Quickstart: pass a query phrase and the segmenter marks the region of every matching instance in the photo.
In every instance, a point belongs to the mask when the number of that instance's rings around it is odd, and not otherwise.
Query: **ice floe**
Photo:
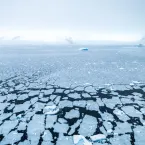
[[[75,145],[79,145],[79,143],[83,145],[91,145],[93,144],[84,137],[85,136],[79,135],[74,135],[73,137],[73,141]]]
[[[50,106],[46,106],[43,110],[43,113],[48,115],[52,115],[58,113],[59,112],[59,108],[55,105],[48,105]]]
[[[102,142],[102,144],[105,139],[106,141],[106,136],[103,134],[99,134],[91,136],[90,137],[93,142]]]
[[[71,110],[70,112],[66,112],[65,118],[70,119],[75,118],[79,118],[80,114],[78,110]]]
[[[84,136],[89,136],[93,135],[97,127],[98,122],[97,122],[96,118],[88,115],[84,115],[86,116],[84,117],[79,129],[79,134],[83,135]]]

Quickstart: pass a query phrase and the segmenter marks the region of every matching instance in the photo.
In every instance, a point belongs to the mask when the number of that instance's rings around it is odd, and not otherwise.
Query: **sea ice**
[[[6,96],[0,96],[0,102],[4,102],[2,101],[6,100]]]
[[[93,135],[97,127],[97,122],[96,118],[88,115],[84,115],[86,116],[84,117],[79,129],[79,134],[83,135],[84,136],[88,136]]]
[[[95,92],[96,94],[96,91],[94,87],[90,86],[89,86],[85,88],[85,91],[88,92]]]
[[[0,115],[0,121],[2,121],[12,115],[11,113],[4,113]]]
[[[75,130],[80,124],[82,120],[80,119],[81,120],[77,120],[77,122],[73,124],[70,128],[71,128],[68,134],[71,135],[75,132]]]
[[[56,95],[51,95],[50,98],[52,101],[58,96]]]
[[[15,94],[8,94],[7,97],[7,101],[15,100],[17,97],[17,95]]]
[[[31,97],[34,96],[39,96],[39,91],[30,91],[28,95]]]
[[[128,115],[132,117],[137,117],[142,118],[142,116],[141,112],[140,112],[137,110],[132,106],[125,106],[121,108],[123,109],[122,110]]]
[[[25,142],[21,142],[17,145],[31,145],[29,141],[27,140],[23,141]]]
[[[123,136],[114,136],[114,138],[110,138],[111,145],[131,145],[130,140],[130,135],[126,134],[121,135]]]
[[[13,145],[14,143],[19,141],[21,138],[23,134],[22,133],[18,133],[15,131],[10,132],[8,135],[5,136],[3,140],[2,140],[0,144],[2,145],[9,144]]]
[[[129,104],[134,102],[130,99],[132,98],[128,99],[130,98],[123,98],[122,96],[121,101],[123,104]],[[133,99],[133,96],[132,97]]]
[[[45,104],[44,103],[36,102],[34,105],[34,110],[32,111],[41,111],[44,107]]]
[[[65,117],[66,119],[79,118],[80,114],[78,110],[73,110],[75,109],[72,110],[68,112],[67,111]]]
[[[24,100],[28,98],[28,94],[23,94],[19,96],[18,96],[17,100]]]
[[[84,93],[81,95],[85,98],[91,98],[91,97],[88,93]]]
[[[106,121],[104,120],[109,121],[107,120],[113,121],[114,119],[114,117],[112,116],[113,115],[106,112],[105,112],[101,114],[103,120]]]
[[[80,94],[74,93],[70,94],[69,93],[68,97],[74,99],[81,99],[81,98]]]
[[[48,89],[50,90],[45,90],[44,93],[44,95],[50,95],[55,91],[52,89]]]
[[[101,142],[105,140],[106,140],[106,136],[103,134],[98,134],[96,135],[90,136],[91,140],[94,142]]]
[[[125,121],[129,120],[129,117],[122,111],[116,108],[115,109],[113,112],[120,120]]]
[[[41,133],[42,134],[44,130],[44,116],[42,115],[37,115],[35,114],[32,119],[29,123],[27,128],[28,140],[32,141],[31,142],[31,144],[38,144],[40,137]]]
[[[85,107],[87,102],[84,100],[78,100],[80,101],[75,101],[73,102],[73,106],[81,107],[84,108]]]
[[[47,97],[43,98],[45,97],[43,97],[39,99],[39,101],[47,103],[45,102],[48,102],[49,98]]]
[[[121,104],[121,103],[118,97],[113,97],[112,99],[108,99],[104,98],[103,101],[105,105],[109,108],[113,109],[115,106],[115,105],[120,104]]]
[[[5,121],[4,124],[1,125],[0,129],[0,133],[4,135],[5,136],[13,129],[15,128],[18,123],[17,121]]]
[[[132,132],[131,127],[131,125],[130,124],[126,122],[122,123],[118,122],[116,127],[115,128],[114,133],[123,134],[127,133],[131,133]]]
[[[56,105],[57,104],[60,102],[61,96],[57,96],[54,101]]]
[[[59,123],[63,124],[68,123],[66,122],[68,121],[63,118],[59,118],[58,121]]]
[[[49,130],[45,130],[42,136],[44,142],[45,140],[45,142],[52,141],[53,140],[51,132]]]
[[[137,126],[134,130],[135,141],[135,145],[144,145],[145,143],[145,136],[144,138],[145,132],[145,127],[143,126]]]
[[[73,141],[75,145],[79,145],[81,143],[83,145],[92,145],[92,143],[87,140],[83,135],[73,135]]]
[[[15,90],[23,90],[24,89],[24,85],[22,84],[18,84],[20,85],[15,86]]]
[[[93,100],[88,100],[87,102],[86,109],[88,110],[95,111],[99,111],[99,107],[97,103],[98,102],[91,101]]]
[[[63,124],[57,123],[53,126],[54,128],[54,132],[61,133],[67,133],[67,132],[69,128],[68,124]]]
[[[59,137],[57,141],[56,145],[74,145],[73,142],[72,137],[68,136],[64,136],[63,134],[59,134]]]
[[[9,104],[10,103],[0,103],[0,110],[4,110]]]
[[[59,108],[69,107],[73,107],[73,105],[71,101],[65,100],[64,101],[60,101],[59,106]]]
[[[36,98],[32,98],[30,101],[32,105],[33,104],[37,102],[38,101],[38,97],[34,97]]]
[[[41,145],[54,145],[52,142],[48,141],[43,141]]]
[[[55,122],[56,122],[57,118],[57,116],[55,115],[47,115],[46,120],[46,124],[45,128],[52,128],[53,127]]]
[[[48,105],[50,106],[46,106],[43,110],[43,113],[46,114],[51,115],[55,114],[59,112],[59,108],[55,105]]]
[[[104,105],[103,101],[99,98],[97,98],[97,102],[99,106],[104,106]]]
[[[107,131],[108,133],[108,130],[112,130],[113,126],[111,123],[112,122],[104,121],[103,124]]]
[[[19,127],[18,125],[18,130],[25,130],[27,125],[26,122],[20,122]]]
[[[63,93],[64,89],[56,89],[55,93],[56,92],[57,93]]]
[[[28,101],[26,102],[25,102],[22,104],[15,105],[14,111],[15,113],[18,112],[29,110],[28,109],[30,105],[30,102]]]

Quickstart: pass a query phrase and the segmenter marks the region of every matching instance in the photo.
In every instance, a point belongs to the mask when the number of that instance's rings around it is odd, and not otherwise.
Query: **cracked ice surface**
[[[102,88],[98,88],[95,86],[88,86],[67,87],[67,88],[50,84],[43,83],[44,85],[38,81],[29,79],[31,78],[15,77],[10,80],[2,81],[0,84],[0,144],[6,144],[31,145],[40,144],[44,145],[48,144],[53,145],[63,145],[61,144],[73,145],[73,135],[84,135],[88,140],[92,135],[101,134],[106,134],[106,140],[103,145],[121,145],[125,144],[130,145],[143,145],[145,141],[144,139],[145,129],[144,131],[145,121],[145,104],[144,106],[145,98],[144,99],[145,93],[143,88],[145,88],[145,84],[137,84],[136,87],[133,86],[129,88],[124,85],[112,85],[113,89],[106,87]],[[43,113],[44,107],[52,105],[58,106],[59,110],[56,114],[52,115],[47,115]],[[94,145],[101,144],[99,143],[91,143]],[[14,90],[9,89],[13,85]],[[15,90],[15,85],[18,87]],[[24,85],[18,85],[19,83]],[[9,81],[11,82],[11,86],[9,82]]]

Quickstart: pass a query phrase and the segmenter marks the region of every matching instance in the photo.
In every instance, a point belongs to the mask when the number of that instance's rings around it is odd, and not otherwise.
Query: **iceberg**
[[[85,47],[83,47],[78,50],[82,51],[88,51],[89,49]]]

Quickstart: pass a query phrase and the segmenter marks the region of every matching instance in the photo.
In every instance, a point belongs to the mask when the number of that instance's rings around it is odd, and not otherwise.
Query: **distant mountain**
[[[21,38],[21,36],[16,36],[11,39],[13,40],[20,40]]]
[[[4,36],[2,36],[1,38],[0,36],[0,40],[3,40],[4,38]]]
[[[72,37],[66,37],[65,39],[68,44],[73,44],[74,43]]]
[[[144,47],[145,45],[145,37],[141,38],[141,40],[139,42],[138,47]]]

